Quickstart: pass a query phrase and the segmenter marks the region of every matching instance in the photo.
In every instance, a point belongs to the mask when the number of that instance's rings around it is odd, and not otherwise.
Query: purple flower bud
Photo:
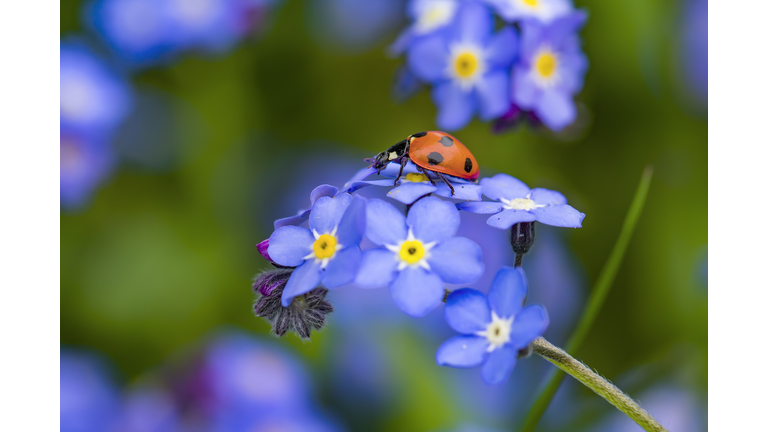
[[[271,262],[272,262],[272,260],[269,255],[267,251],[267,250],[269,246],[269,238],[267,238],[267,239],[261,242],[257,245],[257,249],[260,254],[267,260]]]
[[[313,329],[319,330],[326,324],[326,316],[333,312],[333,306],[325,298],[328,292],[326,288],[318,287],[304,294],[294,297],[288,307],[282,307],[281,300],[283,291],[294,269],[290,268],[280,268],[264,271],[254,279],[253,289],[257,296],[253,309],[255,315],[266,319],[271,323],[274,334],[281,336],[290,331],[294,332],[303,339],[309,340]]]

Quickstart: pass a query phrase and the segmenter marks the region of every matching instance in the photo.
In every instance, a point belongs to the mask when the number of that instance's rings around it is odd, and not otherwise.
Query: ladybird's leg
[[[450,189],[451,191],[451,196],[453,196],[455,195],[455,191],[453,186],[443,174],[439,172],[437,172],[437,174],[445,183]]]
[[[403,157],[399,158],[400,168],[399,172],[394,182],[394,185],[397,185],[403,173],[404,168],[409,160],[410,159],[406,156],[401,156]]]
[[[436,186],[436,184],[432,177],[429,174],[430,171],[425,169],[421,171],[427,178],[433,186]]]

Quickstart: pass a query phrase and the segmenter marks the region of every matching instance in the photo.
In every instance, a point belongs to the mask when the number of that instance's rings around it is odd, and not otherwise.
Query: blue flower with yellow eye
[[[379,174],[387,179],[361,180],[348,183],[347,190],[354,191],[367,186],[380,186],[392,188],[386,195],[404,204],[412,204],[420,197],[434,193],[442,197],[463,200],[477,201],[481,200],[481,186],[469,181],[455,177],[448,176],[454,188],[453,194],[448,185],[439,178],[428,176],[419,170],[415,164],[409,161],[403,171],[403,175],[397,185],[393,184],[399,173],[400,164],[390,163]],[[431,177],[435,184],[431,183]]]
[[[454,237],[460,225],[460,214],[453,204],[435,197],[426,197],[413,204],[406,217],[392,205],[382,200],[373,199],[368,202],[366,213],[366,236],[371,242],[382,247],[365,251],[355,283],[368,289],[388,285],[393,300],[398,307],[411,316],[422,317],[442,302],[445,283],[471,283],[482,275],[484,268],[480,246],[467,238]]]
[[[577,32],[587,20],[587,14],[577,10],[546,25],[534,20],[525,21],[520,24],[522,36],[520,56],[520,60],[513,68],[511,78],[511,101],[524,110],[533,112],[542,123],[552,130],[560,130],[574,121],[577,113],[573,97],[581,90],[588,65],[588,59],[581,50]]]
[[[507,21],[514,22],[529,19],[534,19],[543,23],[547,23],[565,15],[572,11],[573,7],[570,0],[485,0],[488,4],[492,5],[500,16]]]
[[[436,123],[443,130],[456,130],[466,126],[476,113],[482,121],[488,121],[503,115],[510,107],[509,88],[509,70],[518,53],[518,36],[510,26],[495,33],[492,11],[485,5],[473,0],[460,2],[455,21],[446,32],[440,32],[426,36],[413,43],[407,52],[407,64],[418,78],[433,85],[432,98],[438,108]]]
[[[287,307],[295,297],[309,292],[321,283],[328,288],[335,288],[352,281],[357,273],[361,255],[360,246],[366,222],[365,198],[344,193],[335,197],[325,196],[317,199],[309,215],[309,229],[297,226],[284,226],[277,229],[269,238],[267,253],[273,262],[286,267],[296,267],[286,285],[282,295],[282,306]]]
[[[450,327],[462,334],[447,341],[440,346],[436,354],[436,361],[439,365],[463,368],[482,366],[481,375],[488,384],[500,384],[507,380],[517,361],[518,352],[525,348],[544,332],[548,326],[549,320],[546,310],[538,305],[523,307],[527,293],[527,282],[522,268],[505,267],[498,272],[487,296],[476,290],[465,288],[454,291],[446,298],[445,318]]]
[[[307,209],[300,210],[296,215],[279,219],[274,222],[274,230],[284,226],[293,225],[299,225],[307,220],[316,201],[323,197],[333,197],[339,192],[337,187],[330,185],[320,185],[313,190],[310,195],[310,207]]]
[[[488,225],[500,229],[506,230],[518,223],[535,221],[549,225],[561,227],[580,228],[585,215],[568,204],[565,196],[558,192],[542,188],[531,189],[521,181],[506,174],[498,174],[491,178],[485,178],[481,180],[483,195],[495,201],[470,202],[458,203],[457,207],[462,210],[482,214],[493,214],[487,221]]]

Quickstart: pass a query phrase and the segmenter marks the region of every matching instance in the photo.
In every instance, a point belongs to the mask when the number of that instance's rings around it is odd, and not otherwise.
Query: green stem
[[[653,170],[649,164],[645,169],[618,238],[611,253],[596,282],[584,313],[575,331],[566,346],[566,351],[575,355],[580,347],[598,314],[609,292],[623,258],[646,199],[652,176]],[[544,389],[539,395],[529,413],[521,430],[525,432],[532,432],[541,418],[563,379],[565,374],[561,371],[557,370],[550,376]]]
[[[561,349],[553,345],[543,338],[541,336],[533,342],[533,352],[541,356],[588,387],[627,415],[645,430],[651,432],[667,432],[663,426],[642,408],[636,402],[607,380],[593,371],[587,366],[575,359]]]

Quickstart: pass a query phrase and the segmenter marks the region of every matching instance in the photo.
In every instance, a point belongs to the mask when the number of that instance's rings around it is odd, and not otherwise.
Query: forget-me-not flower
[[[297,267],[288,281],[282,295],[282,305],[287,308],[294,297],[307,293],[321,283],[328,288],[335,288],[350,282],[354,278],[359,266],[361,254],[359,245],[365,229],[366,215],[364,198],[344,193],[334,197],[324,196],[315,202],[309,216],[309,229],[297,226],[284,226],[277,229],[269,238],[268,255],[274,262],[282,266]]]
[[[470,202],[458,203],[457,207],[462,210],[483,214],[493,214],[486,222],[496,228],[506,230],[518,223],[536,221],[549,225],[561,227],[579,228],[585,215],[568,204],[565,197],[559,192],[541,188],[531,189],[521,181],[506,174],[498,174],[491,178],[482,178],[481,183],[483,195],[495,201]]]
[[[491,4],[502,18],[510,22],[513,22],[532,18],[544,23],[548,23],[555,19],[563,16],[573,10],[570,0],[486,0],[487,3]]]
[[[407,12],[413,23],[405,30],[401,34],[393,44],[389,47],[390,53],[394,56],[399,56],[404,52],[414,43],[425,36],[447,31],[453,22],[459,8],[460,0],[411,0],[408,5]]]
[[[283,226],[294,225],[299,225],[308,219],[311,211],[316,201],[323,197],[333,197],[338,193],[338,189],[334,186],[325,184],[317,187],[310,193],[310,208],[301,210],[294,216],[291,216],[279,219],[274,222],[274,228],[275,230]]]
[[[522,34],[520,48],[520,61],[512,68],[511,81],[511,101],[527,111],[533,111],[546,126],[555,131],[561,130],[575,120],[577,112],[573,97],[581,90],[588,65],[588,60],[581,50],[577,32],[587,19],[586,12],[575,11],[548,24],[543,24],[534,20],[528,20],[521,23]]]
[[[454,237],[460,224],[460,215],[453,204],[435,197],[426,197],[414,203],[406,217],[392,205],[382,200],[373,199],[368,202],[366,213],[366,237],[375,244],[383,247],[365,251],[355,283],[370,288],[388,285],[394,303],[402,310],[411,316],[422,317],[440,304],[444,295],[444,283],[471,283],[482,275],[484,268],[481,249],[478,244],[464,237]]]
[[[494,24],[491,10],[485,5],[473,0],[468,0],[460,3],[455,22],[446,31],[421,38],[412,44],[407,53],[407,64],[418,78],[434,86],[432,97],[438,108],[436,123],[443,130],[456,130],[464,127],[477,112],[481,120],[488,121],[505,113],[510,106],[509,89],[509,71],[518,51],[518,36],[511,27],[507,27],[494,34]]]
[[[433,193],[443,197],[461,200],[470,200],[477,201],[481,200],[481,186],[466,180],[454,177],[448,176],[454,188],[454,196],[449,187],[440,178],[433,174],[431,176],[436,185],[431,183],[425,174],[419,172],[415,164],[408,162],[397,185],[393,184],[400,170],[400,164],[390,163],[382,171],[380,175],[388,179],[368,180],[362,180],[351,183],[347,189],[351,192],[367,186],[380,186],[393,188],[386,195],[404,204],[411,204],[421,197]]]
[[[72,43],[60,43],[60,122],[62,128],[74,129],[80,132],[109,134],[125,119],[130,107],[131,99],[127,83],[103,62],[82,46]]]
[[[76,352],[69,349],[61,348],[60,353],[60,432],[95,432],[109,430],[114,427],[116,419],[120,409],[120,395],[105,363],[100,358],[81,352]]]
[[[482,365],[481,375],[488,384],[500,384],[507,380],[517,361],[518,351],[525,348],[546,330],[549,320],[545,309],[537,305],[523,307],[527,292],[527,284],[524,271],[520,268],[504,267],[498,273],[487,296],[476,290],[465,288],[454,291],[446,299],[445,318],[450,327],[463,334],[447,340],[437,350],[436,361],[439,365],[465,368]]]

